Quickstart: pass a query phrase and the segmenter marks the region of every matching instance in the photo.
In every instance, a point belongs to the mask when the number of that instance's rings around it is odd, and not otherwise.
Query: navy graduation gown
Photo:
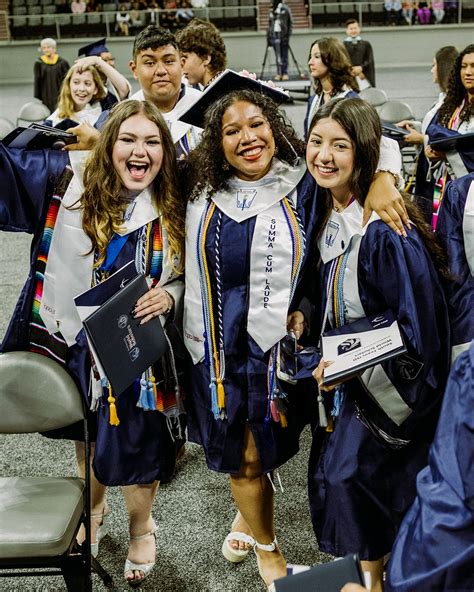
[[[469,349],[459,356],[449,376],[439,423],[430,453],[428,466],[419,473],[417,480],[417,496],[402,523],[393,548],[387,571],[386,592],[472,591],[474,586],[474,341]]]
[[[429,138],[428,144],[431,142],[438,140],[443,140],[457,137],[462,135],[458,131],[449,129],[438,122],[438,117],[436,114],[426,131]],[[474,142],[470,142],[470,146],[465,145],[462,149],[457,150],[458,153],[467,171],[470,172],[474,171]]]
[[[3,189],[0,195],[0,229],[13,231],[34,233],[31,250],[31,268],[1,346],[0,351],[28,350],[30,346],[30,320],[36,283],[35,276],[38,252],[42,238],[48,206],[52,195],[54,182],[59,180],[62,189],[54,193],[64,194],[72,172],[66,171],[60,176],[68,160],[67,152],[9,150],[0,145],[0,185]],[[146,412],[135,406],[139,396],[138,386],[132,386],[116,398],[117,412],[121,422],[117,427],[109,426],[109,410],[107,404],[101,406],[97,413],[89,413],[91,437],[96,441],[94,461],[94,470],[99,481],[106,485],[128,485],[169,479],[174,471],[176,451],[176,446],[170,434],[166,417],[158,412]],[[80,331],[75,344],[67,349],[65,366],[79,387],[87,403],[88,399],[90,376],[90,356],[84,332]],[[135,258],[135,248],[140,229],[131,234],[111,269],[112,273]],[[82,433],[75,425],[52,435],[73,439],[81,439]]]
[[[267,370],[269,354],[262,351],[246,330],[249,301],[250,254],[255,223],[255,216],[239,223],[222,213],[220,240],[220,250],[223,312],[224,326],[226,420],[215,419],[211,409],[209,389],[209,367],[203,362],[193,365],[191,372],[191,394],[186,401],[189,439],[203,446],[208,466],[211,470],[228,473],[238,473],[241,465],[244,432],[247,423],[255,439],[263,474],[277,468],[298,452],[300,432],[313,416],[313,394],[285,384],[290,400],[287,416],[288,427],[282,428],[280,423],[266,422],[267,406]],[[316,222],[316,186],[311,176],[307,172],[298,185],[297,196],[297,208],[307,236],[307,247],[303,268],[308,262],[311,239]],[[216,215],[212,220],[207,234],[206,247],[212,283],[215,276],[215,247]]]
[[[398,321],[408,351],[406,355],[381,364],[389,381],[381,386],[368,387],[375,393],[381,391],[402,398],[412,412],[399,426],[382,410],[357,378],[345,383],[345,397],[332,433],[319,426],[314,433],[309,466],[309,495],[313,526],[321,550],[339,556],[357,552],[362,560],[376,560],[390,551],[401,519],[414,498],[416,473],[426,464],[429,444],[437,417],[439,404],[449,366],[449,325],[444,295],[436,272],[420,236],[414,228],[408,231],[407,239],[400,237],[379,220],[371,223],[360,241],[360,247],[355,264],[355,289],[344,295],[345,305],[350,301],[353,311],[359,293],[358,307],[368,316],[391,309]],[[324,296],[330,266],[330,262],[321,265],[320,287]],[[331,410],[333,397],[330,393],[326,397],[327,412]]]
[[[468,192],[474,182],[474,172],[448,183],[440,206],[436,236],[448,255],[449,268],[454,278],[452,282],[447,283],[446,290],[449,307],[452,336],[452,345],[456,351],[464,344],[468,344],[474,337],[474,278],[473,273],[474,261],[468,262],[466,253],[467,241],[474,241],[474,221],[470,217],[465,221],[465,211]],[[464,236],[463,223],[471,226],[470,236]]]

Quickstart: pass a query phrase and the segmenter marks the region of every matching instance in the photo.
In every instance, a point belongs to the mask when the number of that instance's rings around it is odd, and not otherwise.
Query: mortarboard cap
[[[238,73],[234,71],[227,69],[214,80],[204,91],[199,99],[179,117],[179,120],[197,127],[203,128],[206,111],[211,105],[226,94],[236,90],[247,89],[262,93],[273,99],[277,104],[291,101],[290,96],[283,90],[269,85],[263,82]]]
[[[105,44],[106,42],[106,38],[102,38],[87,45],[82,47],[78,51],[78,57],[100,56],[101,53],[109,51]]]

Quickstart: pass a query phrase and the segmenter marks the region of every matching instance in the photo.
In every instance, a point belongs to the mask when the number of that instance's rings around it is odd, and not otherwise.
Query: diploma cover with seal
[[[120,283],[117,291],[93,312],[82,321],[88,338],[92,346],[93,352],[112,387],[114,394],[120,394],[166,353],[169,346],[158,316],[140,326],[140,319],[135,319],[132,313],[138,299],[148,291],[148,285],[143,275],[136,275],[131,279]],[[99,284],[76,299],[76,305],[83,304],[89,292],[94,300],[94,291],[108,283],[107,279],[103,284]],[[120,276],[115,275],[114,284]]]
[[[371,316],[323,333],[321,337],[321,347],[322,355],[325,361],[332,361],[333,363],[324,369],[324,375],[323,384],[329,386],[356,375],[373,366],[406,352],[406,348],[403,342],[397,321],[391,311]]]

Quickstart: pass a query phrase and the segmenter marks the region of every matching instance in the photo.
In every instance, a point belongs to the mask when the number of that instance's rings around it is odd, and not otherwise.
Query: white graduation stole
[[[223,213],[237,222],[241,222],[252,217],[256,218],[251,250],[250,295],[247,330],[262,350],[267,351],[286,334],[286,323],[292,283],[292,243],[290,229],[281,202],[285,196],[296,206],[296,187],[306,171],[304,163],[294,167],[275,159],[270,171],[261,181],[247,182],[233,178],[229,184],[229,189],[211,197],[215,204]],[[197,237],[202,216],[206,211],[206,199],[200,199],[188,204],[186,220],[186,282],[184,324],[184,337],[186,346],[195,364],[204,358],[204,326],[202,310],[203,305],[199,278]]]

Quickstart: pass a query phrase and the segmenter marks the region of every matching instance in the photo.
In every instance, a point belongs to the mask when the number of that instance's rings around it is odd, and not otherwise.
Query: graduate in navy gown
[[[449,365],[449,326],[446,302],[437,270],[445,268],[420,213],[409,206],[410,219],[417,224],[408,229],[406,237],[397,236],[373,213],[367,225],[361,225],[366,191],[375,171],[381,132],[379,116],[371,105],[357,99],[334,100],[318,111],[311,124],[307,150],[307,166],[322,190],[320,198],[325,200],[325,224],[317,240],[321,260],[318,267],[319,287],[322,297],[319,319],[322,331],[390,310],[397,319],[407,350],[405,354],[371,368],[334,389],[321,386],[323,374],[330,361],[322,360],[314,374],[320,385],[319,426],[314,433],[309,466],[309,496],[314,529],[321,550],[337,556],[358,552],[365,571],[371,571],[373,590],[382,591],[383,557],[390,552],[401,519],[414,498],[416,473],[425,465]]]
[[[425,154],[431,164],[432,173],[435,179],[434,198],[434,227],[436,228],[437,211],[442,200],[445,187],[449,180],[461,177],[474,170],[474,141],[465,142],[457,145],[454,149],[445,150],[441,147],[430,146],[432,142],[460,138],[461,135],[474,133],[474,43],[466,47],[458,56],[452,69],[445,98],[436,115],[426,130],[428,137],[428,144],[425,148]]]
[[[468,592],[474,589],[474,367],[474,341],[470,347],[459,355],[450,373],[436,435],[430,450],[428,466],[420,472],[417,478],[417,497],[402,522],[388,565],[385,591],[390,592],[421,592],[444,591]]]
[[[318,221],[315,184],[301,160],[304,146],[273,101],[261,93],[259,83],[247,79],[249,88],[256,85],[259,93],[248,89],[229,92],[207,110],[202,143],[190,155],[191,173],[188,180],[193,190],[186,217],[186,279],[184,339],[193,360],[191,392],[187,398],[189,439],[203,445],[209,469],[230,474],[231,489],[239,511],[222,548],[224,556],[231,562],[241,562],[248,554],[251,545],[256,544],[260,573],[267,586],[286,573],[285,562],[275,538],[273,515],[274,498],[272,472],[298,452],[300,431],[314,414],[312,395],[286,381],[280,363],[282,349],[296,345],[287,334],[287,320],[309,252],[308,243]],[[392,175],[385,174],[389,179],[388,188],[394,190]],[[300,336],[302,327],[295,327],[296,337]],[[192,110],[199,111],[199,101]]]
[[[437,231],[438,240],[445,250],[448,257],[449,269],[453,280],[447,283],[446,289],[449,308],[452,337],[452,356],[453,360],[462,351],[467,348],[474,337],[474,187],[474,172],[448,183],[439,212]]]
[[[127,101],[114,108],[97,144],[84,166],[84,152],[70,152],[70,162],[63,171],[68,153],[47,151],[11,155],[2,147],[2,191],[0,203],[0,222],[2,230],[34,232],[30,273],[2,344],[2,351],[29,350],[51,357],[66,367],[74,378],[91,408],[90,421],[95,442],[93,463],[94,473],[92,490],[93,554],[97,553],[99,540],[104,535],[108,509],[105,497],[106,485],[125,485],[123,490],[130,517],[130,545],[125,568],[125,580],[137,583],[146,577],[154,565],[155,529],[151,509],[158,482],[172,474],[176,455],[175,438],[180,436],[179,414],[182,410],[177,379],[172,358],[172,351],[119,396],[114,395],[105,378],[100,379],[89,350],[73,298],[101,281],[130,261],[135,261],[137,272],[145,274],[150,284],[150,291],[138,300],[134,313],[138,321],[146,322],[154,316],[163,315],[163,321],[179,308],[183,291],[181,254],[184,237],[184,206],[178,197],[176,187],[175,152],[171,136],[161,115],[153,105],[139,101]],[[83,471],[84,443],[76,442],[79,472]],[[63,434],[75,440],[74,429]]]

